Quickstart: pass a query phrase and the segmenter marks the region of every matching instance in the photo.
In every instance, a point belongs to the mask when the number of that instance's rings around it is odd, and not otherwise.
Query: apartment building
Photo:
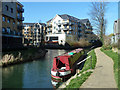
[[[97,40],[100,39],[96,36],[98,35],[96,35],[91,31],[93,30],[90,22],[89,19],[81,19],[81,22],[85,25],[85,29],[84,36],[85,40],[89,41],[90,42],[92,40]]]
[[[46,24],[44,23],[24,23],[23,36],[24,34],[23,44],[26,46],[38,46],[38,47],[44,43],[44,39],[46,34]]]
[[[114,25],[113,29],[114,31],[113,30],[114,35],[113,39],[113,43],[118,43],[118,41],[120,38],[120,19],[114,21]]]
[[[24,23],[23,25],[24,27],[22,31],[22,33],[24,37],[23,38],[23,42],[22,42],[24,46],[33,46],[34,41],[33,36],[33,32],[34,28],[33,28],[35,23]]]
[[[23,14],[24,11],[23,6],[21,3],[16,1],[17,2],[13,2],[12,0],[11,1],[9,0],[9,2],[0,2],[2,6],[2,16],[1,14],[2,22],[2,44],[3,48],[2,46],[3,50],[5,47],[5,49],[14,48],[12,49],[17,48],[21,48],[22,46],[22,21],[24,21]]]
[[[34,40],[34,46],[37,46],[38,47],[44,44],[44,40],[46,32],[46,24],[44,23],[35,23],[34,26],[33,34]]]
[[[47,23],[47,30],[46,41],[50,41],[55,42],[60,44],[65,45],[66,42],[69,41],[78,41],[80,39],[87,37],[86,35],[85,37],[85,32],[87,31],[92,33],[92,25],[91,27],[90,23],[88,19],[82,19],[82,20],[72,16],[66,14],[60,15],[57,14],[54,18],[50,19]]]

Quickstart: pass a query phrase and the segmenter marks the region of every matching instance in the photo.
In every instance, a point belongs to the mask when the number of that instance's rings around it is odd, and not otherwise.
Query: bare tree
[[[90,13],[89,14],[92,20],[93,29],[95,30],[100,37],[100,38],[103,43],[103,39],[105,39],[103,37],[105,36],[106,28],[106,23],[107,23],[105,18],[106,6],[107,6],[105,2],[92,2],[91,7]]]

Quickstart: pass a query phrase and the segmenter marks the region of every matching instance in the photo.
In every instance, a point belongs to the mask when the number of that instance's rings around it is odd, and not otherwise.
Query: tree
[[[91,7],[90,13],[89,14],[91,18],[94,31],[95,29],[98,35],[99,35],[102,42],[103,42],[104,36],[105,36],[106,28],[107,20],[106,22],[105,16],[106,8],[107,4],[104,2],[92,2]]]

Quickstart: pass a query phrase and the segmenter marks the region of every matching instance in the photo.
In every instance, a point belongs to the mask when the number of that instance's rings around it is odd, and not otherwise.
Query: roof
[[[81,19],[79,20],[83,23],[86,23],[90,20],[88,19]]]
[[[48,21],[47,22],[47,23],[51,21],[53,18]]]
[[[35,23],[23,23],[23,25],[35,26],[34,25]]]
[[[35,23],[23,23],[23,25],[35,26],[33,25],[38,23]],[[47,25],[44,23],[40,23],[38,24],[42,24],[40,25]]]
[[[64,15],[59,15],[62,19],[66,19],[73,20],[79,22],[81,20],[77,18],[69,15],[67,14],[62,14]]]
[[[59,16],[63,19],[69,19],[69,20],[78,22],[87,23],[88,20],[89,22],[89,19],[79,19],[75,17],[71,16],[67,14],[63,14],[61,15],[57,15]],[[53,19],[49,19],[51,20],[47,21],[47,23],[51,21]]]

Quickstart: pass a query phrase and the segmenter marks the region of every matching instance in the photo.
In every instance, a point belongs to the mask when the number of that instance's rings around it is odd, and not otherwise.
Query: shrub
[[[67,41],[67,42],[70,46],[77,47],[86,47],[92,45],[87,41],[84,40],[86,39],[81,39],[78,41],[74,41],[70,42],[72,41]]]
[[[107,46],[105,45],[101,47],[105,50],[111,50],[112,48],[112,46],[110,45]]]

